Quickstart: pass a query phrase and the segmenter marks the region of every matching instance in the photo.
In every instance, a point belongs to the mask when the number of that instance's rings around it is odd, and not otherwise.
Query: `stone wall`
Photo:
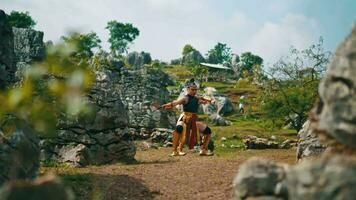
[[[153,129],[158,127],[167,128],[171,128],[175,125],[176,121],[175,113],[173,111],[161,110],[153,110],[151,104],[154,103],[163,104],[172,100],[169,96],[169,92],[166,88],[169,84],[173,84],[172,80],[170,79],[168,75],[159,70],[153,70],[145,69],[133,71],[123,69],[119,72],[121,76],[116,86],[120,87],[119,92],[128,114],[128,120],[129,126],[133,132],[149,132]]]
[[[128,116],[120,97],[117,82],[120,74],[107,70],[96,71],[96,80],[91,90],[86,97],[87,104],[91,109],[91,114],[84,116],[80,116],[74,119],[63,118],[60,122],[57,139],[49,140],[44,140],[40,143],[42,148],[41,155],[42,161],[55,160],[67,163],[73,166],[85,166],[91,164],[97,164],[95,165],[110,163],[127,160],[134,159],[136,149],[132,137],[129,132],[128,125]]]

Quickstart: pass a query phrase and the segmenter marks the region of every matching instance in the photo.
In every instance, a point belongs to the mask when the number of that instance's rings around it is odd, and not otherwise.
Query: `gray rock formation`
[[[206,96],[210,97],[210,98],[215,100],[216,101],[212,104],[208,104],[202,105],[203,110],[204,112],[204,114],[211,114],[218,113],[218,114],[223,116],[230,113],[234,111],[234,108],[232,103],[229,99],[228,97],[224,96],[219,94],[215,88],[210,87],[206,87],[205,89],[204,87],[204,94],[202,95]]]
[[[317,156],[324,152],[326,148],[326,145],[323,145],[316,134],[314,134],[312,129],[310,126],[310,121],[308,120],[303,124],[303,128],[298,132],[299,141],[298,139],[297,150],[296,156],[297,154],[297,160],[300,160],[304,158],[304,157]]]
[[[36,132],[30,127],[24,123],[16,123],[19,125],[15,128],[11,122],[12,121],[5,121],[0,128],[0,185],[7,181],[11,180],[24,179],[30,179],[34,178],[38,175],[39,165],[39,157],[40,153],[39,144],[39,139]]]
[[[127,56],[127,60],[129,64],[134,68],[132,69],[140,69],[146,64],[150,64],[152,60],[150,54],[145,52],[140,52],[142,53],[136,52],[130,52]]]
[[[59,127],[59,132],[58,136],[55,140],[42,142],[42,152],[41,159],[44,160],[52,159],[67,163],[73,166],[85,166],[89,164],[105,164],[124,160],[133,159],[136,152],[134,144],[128,128],[128,117],[118,91],[116,83],[120,77],[118,73],[103,69],[96,72],[96,80],[91,90],[87,96],[87,104],[91,109],[91,113],[87,116],[82,116],[75,119],[66,119],[61,121]]]
[[[192,50],[192,51],[185,55],[182,59],[182,63],[187,65],[192,64],[197,64],[205,61],[204,57],[202,56],[200,52],[196,50]]]
[[[170,142],[172,142],[172,134],[173,130],[172,129],[160,128],[156,128],[152,134],[150,140],[153,142],[158,143],[162,143],[166,144]]]
[[[122,69],[120,72],[120,79],[116,86],[120,88],[119,93],[128,114],[128,123],[130,128],[135,128],[139,133],[142,127],[149,131],[157,127],[172,128],[176,124],[176,119],[175,113],[171,110],[170,111],[164,110],[156,110],[152,109],[151,104],[155,102],[159,104],[163,104],[170,101],[169,93],[166,87],[173,83],[168,75],[159,70],[149,69],[145,69],[133,71]]]
[[[13,30],[14,40],[14,51],[17,64],[18,62],[22,62],[29,63],[34,61],[38,61],[42,60],[45,56],[45,45],[43,41],[43,32],[37,31],[31,29],[19,28],[15,28],[14,26]]]
[[[337,200],[350,200],[355,199],[356,195],[355,184],[356,186],[356,160],[349,157],[339,156],[334,156],[326,159],[313,161],[311,160],[307,160],[293,167],[287,175],[287,182],[290,200],[310,199]]]
[[[316,126],[319,132],[323,132],[345,146],[356,148],[356,92],[355,94],[356,87],[356,25],[355,25],[350,35],[346,39],[338,48],[331,63],[328,67],[326,76],[321,82],[319,86],[319,93],[321,102],[317,109],[315,109]]]
[[[284,180],[285,180],[287,169],[283,166],[278,165],[270,161],[258,158],[251,158],[240,166],[239,173],[235,178],[233,182],[234,191],[236,200],[249,199],[284,199],[288,194]]]
[[[0,199],[3,200],[23,200],[21,199],[32,200],[46,199],[57,200],[70,200],[74,199],[74,195],[70,189],[66,188],[58,178],[53,176],[48,175],[48,176],[41,177],[37,179],[32,182],[28,181],[12,181],[7,183],[2,187],[0,189]]]
[[[14,74],[16,70],[15,71],[14,64],[14,55],[13,50],[14,52],[13,35],[12,30],[8,23],[6,19],[6,15],[4,11],[0,10],[0,89],[4,89],[10,84]]]
[[[166,87],[174,84],[173,80],[165,73],[160,70],[152,69],[129,70],[123,67],[114,65],[117,61],[108,54],[104,52],[101,52],[97,59],[99,60],[99,66],[93,66],[94,68],[108,70],[107,73],[113,73],[112,77],[116,77],[113,80],[113,89],[120,97],[124,105],[124,109],[128,116],[128,125],[134,136],[141,137],[141,135],[146,135],[152,131],[155,127],[170,128],[174,127],[176,118],[174,111],[160,110],[155,110],[151,105],[154,103],[162,104],[171,101],[168,91]]]
[[[294,145],[295,141],[291,140],[286,140],[280,143],[274,140],[270,140],[265,138],[259,138],[255,136],[247,136],[247,138],[243,139],[244,144],[247,149],[285,149],[290,148]]]
[[[216,125],[217,126],[227,126],[232,124],[233,123],[225,119],[221,116],[220,115],[215,113],[216,114],[211,114],[213,115],[209,116],[209,118],[212,124]]]
[[[43,32],[37,31],[31,29],[17,28],[13,28],[8,25],[6,18],[6,14],[0,9],[0,89],[3,89],[12,84],[16,82],[15,74],[19,68],[23,68],[32,62],[42,60],[45,56],[45,47],[43,41]]]

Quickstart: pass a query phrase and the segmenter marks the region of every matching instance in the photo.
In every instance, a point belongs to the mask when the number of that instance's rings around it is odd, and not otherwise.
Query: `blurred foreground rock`
[[[11,180],[24,179],[31,179],[35,178],[38,174],[39,166],[39,157],[40,153],[38,133],[36,132],[30,127],[25,123],[16,123],[18,124],[17,128],[10,123],[4,122],[0,128],[0,185],[7,181]]]
[[[53,200],[74,200],[74,195],[71,190],[65,187],[58,178],[48,175],[49,176],[44,176],[37,179],[32,182],[28,181],[11,181],[5,184],[4,186],[0,188],[0,200],[40,200],[44,199]]]

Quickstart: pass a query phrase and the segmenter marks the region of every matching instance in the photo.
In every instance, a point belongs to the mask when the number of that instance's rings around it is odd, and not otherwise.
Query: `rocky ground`
[[[296,149],[243,150],[237,151],[232,155],[215,155],[211,157],[203,157],[193,152],[188,152],[187,156],[179,157],[170,157],[170,148],[161,148],[159,149],[150,149],[146,151],[138,151],[135,157],[138,162],[127,164],[118,164],[99,166],[91,166],[83,168],[55,167],[42,167],[41,173],[54,173],[59,175],[63,178],[66,185],[71,186],[78,199],[231,199],[233,196],[233,188],[232,183],[240,164],[252,157],[261,157],[269,159],[276,162],[294,164],[295,162],[295,153]]]

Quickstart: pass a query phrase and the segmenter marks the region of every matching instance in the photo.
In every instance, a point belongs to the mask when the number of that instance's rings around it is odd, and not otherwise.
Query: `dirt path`
[[[295,157],[295,150],[255,150],[239,151],[233,156],[228,156],[220,157],[216,155],[211,157],[203,157],[199,156],[195,153],[189,152],[186,156],[180,157],[169,157],[170,149],[166,148],[156,150],[142,151],[137,152],[136,158],[139,162],[135,164],[125,165],[119,164],[75,169],[69,168],[43,168],[42,172],[53,172],[61,175],[67,184],[71,185],[78,199],[231,199],[233,195],[232,182],[238,170],[239,165],[244,161],[253,156],[268,158],[278,162],[293,164]]]

